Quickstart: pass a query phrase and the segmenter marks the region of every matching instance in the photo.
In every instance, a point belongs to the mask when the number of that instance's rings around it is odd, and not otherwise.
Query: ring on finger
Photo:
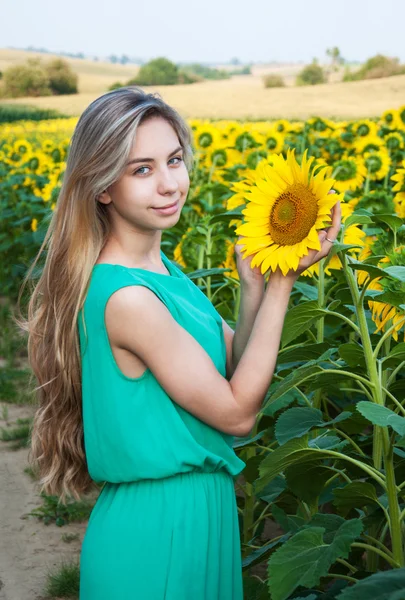
[[[330,242],[333,243],[334,243],[338,240],[336,239],[329,239],[326,235],[325,239]]]

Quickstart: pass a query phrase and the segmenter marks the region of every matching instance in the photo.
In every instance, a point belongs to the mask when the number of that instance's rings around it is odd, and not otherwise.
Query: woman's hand
[[[242,253],[242,248],[245,247],[237,244],[243,238],[240,235],[235,246],[236,262],[237,269],[241,285],[250,289],[256,289],[254,288],[262,289],[264,288],[265,274],[261,273],[260,267],[251,267],[251,262],[254,255],[247,256],[246,258],[243,258]]]

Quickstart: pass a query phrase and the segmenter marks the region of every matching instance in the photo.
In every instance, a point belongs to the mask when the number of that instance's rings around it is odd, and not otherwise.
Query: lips
[[[159,210],[160,209],[164,209],[172,207],[178,203],[178,200],[174,202],[168,205],[167,205],[160,207],[153,207]]]

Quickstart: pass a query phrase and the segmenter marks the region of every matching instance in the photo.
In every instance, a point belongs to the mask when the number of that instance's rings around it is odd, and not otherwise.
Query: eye
[[[136,174],[144,175],[148,173],[142,172],[142,169],[147,169],[151,168],[147,166],[142,166],[144,167],[141,167],[134,172],[133,175],[138,175]],[[169,162],[171,162],[173,160],[178,160],[179,162],[173,164],[180,164],[183,160],[182,156],[178,156],[171,158]]]

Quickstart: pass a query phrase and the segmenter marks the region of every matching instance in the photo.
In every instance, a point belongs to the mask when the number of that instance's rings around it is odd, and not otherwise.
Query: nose
[[[179,189],[179,185],[175,175],[172,170],[167,167],[162,169],[159,179],[158,190],[161,195],[173,194]]]

